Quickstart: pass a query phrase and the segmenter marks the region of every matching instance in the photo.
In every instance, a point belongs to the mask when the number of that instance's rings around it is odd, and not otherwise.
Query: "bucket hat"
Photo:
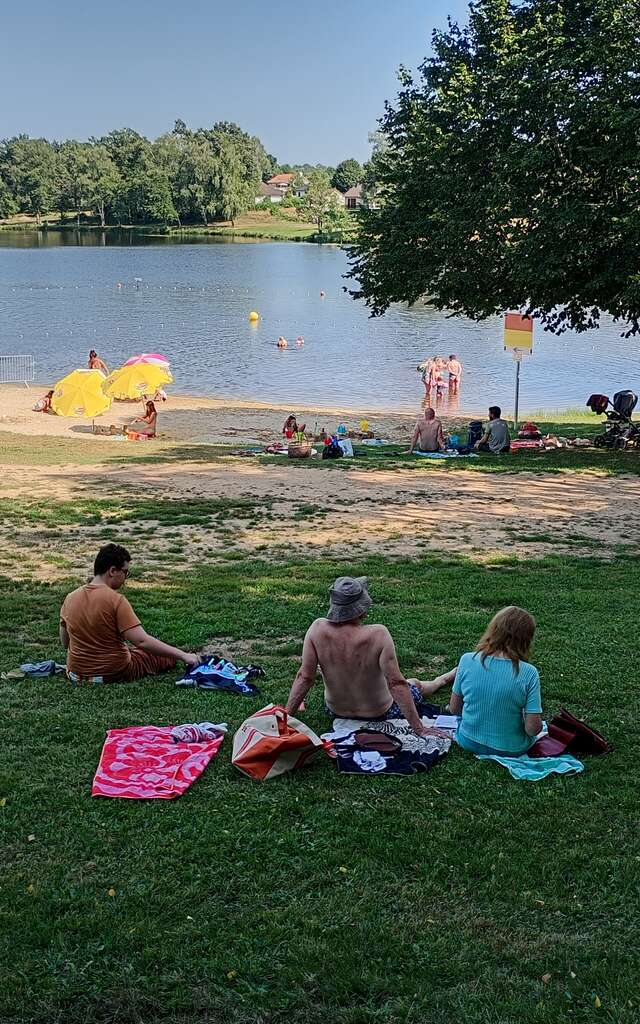
[[[338,577],[329,589],[330,595],[330,606],[327,615],[328,620],[335,623],[347,622],[361,616],[371,608],[372,600],[368,591],[368,577],[353,578],[349,577]]]

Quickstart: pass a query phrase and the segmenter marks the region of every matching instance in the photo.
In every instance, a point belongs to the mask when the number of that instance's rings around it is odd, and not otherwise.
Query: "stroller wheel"
[[[628,439],[623,436],[619,436],[614,439],[613,447],[615,450],[622,451],[626,450],[628,446]]]

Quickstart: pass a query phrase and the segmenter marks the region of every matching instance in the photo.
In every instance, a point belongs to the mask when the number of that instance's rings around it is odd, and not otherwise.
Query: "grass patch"
[[[279,565],[245,557],[176,574],[162,587],[148,571],[130,594],[148,629],[188,649],[223,636],[267,669],[262,698],[256,700],[175,689],[172,676],[124,686],[72,691],[62,679],[0,683],[2,876],[0,1020],[14,1024],[167,1022],[173,1024],[453,1024],[547,1024],[596,1020],[636,1024],[636,999],[638,730],[636,682],[629,670],[628,624],[639,620],[640,592],[629,584],[640,568],[637,557],[612,561],[555,557],[521,562],[511,556],[482,566],[460,557],[408,560],[302,561],[285,556]],[[542,673],[545,712],[564,704],[602,730],[616,747],[610,756],[589,761],[584,776],[528,785],[457,750],[433,773],[410,780],[345,778],[325,759],[292,777],[257,786],[230,767],[231,740],[196,785],[176,803],[91,800],[90,784],[107,728],[132,724],[226,719],[234,729],[251,710],[287,695],[304,629],[325,607],[329,582],[343,572],[369,575],[375,603],[372,617],[392,629],[405,672],[439,671],[472,645],[495,609],[512,601],[529,607],[540,623],[535,659]],[[61,657],[57,639],[58,606],[75,580],[60,578],[50,585],[0,578],[0,659],[3,670],[40,657]],[[327,725],[318,688],[309,696],[307,721],[320,732]],[[127,522],[144,521],[149,509],[122,500]],[[200,523],[211,513],[200,502],[179,503]],[[37,511],[46,530],[56,521],[43,502]],[[611,615],[624,594],[625,616]],[[101,504],[84,512],[103,515]]]

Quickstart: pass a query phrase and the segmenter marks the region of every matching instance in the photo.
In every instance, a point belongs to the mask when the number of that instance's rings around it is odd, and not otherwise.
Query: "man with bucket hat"
[[[443,686],[452,682],[455,672],[448,673],[431,682],[405,679],[399,667],[394,642],[387,628],[379,624],[365,625],[364,619],[372,605],[366,577],[338,577],[330,588],[330,605],[326,618],[316,619],[308,630],[304,640],[301,665],[290,691],[287,710],[294,714],[315,682],[318,668],[323,676],[327,709],[333,716],[368,720],[404,717],[417,735],[432,735],[433,731],[422,724],[417,706]]]

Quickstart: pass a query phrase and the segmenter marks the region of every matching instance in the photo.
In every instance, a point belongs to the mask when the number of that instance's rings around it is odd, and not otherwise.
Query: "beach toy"
[[[360,428],[361,432],[366,433],[369,431],[369,424],[368,420],[364,419],[360,421]]]
[[[341,435],[345,435],[347,433],[347,429],[345,425],[344,424],[340,424],[337,429],[337,434]]]
[[[259,315],[257,311],[251,311],[249,314],[249,321],[252,322],[256,322],[260,319]]]
[[[56,383],[53,392],[51,407],[56,414],[67,417],[85,417],[92,418],[99,415],[108,409],[111,404],[111,398],[106,395],[103,389],[105,382],[104,376],[99,370],[91,369],[76,369]]]

